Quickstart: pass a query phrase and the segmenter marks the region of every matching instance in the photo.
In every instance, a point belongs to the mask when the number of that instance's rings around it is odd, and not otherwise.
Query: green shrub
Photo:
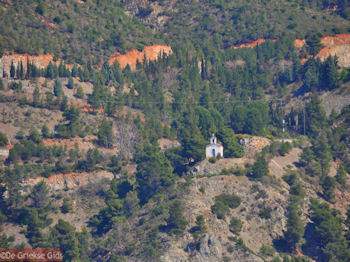
[[[216,163],[217,162],[217,158],[215,157],[211,157],[210,159],[209,157],[209,162],[212,163]]]
[[[221,202],[226,205],[230,208],[232,209],[236,208],[240,205],[241,201],[240,197],[237,196],[233,194],[232,195],[226,194],[220,194],[220,195],[215,197],[215,202]]]
[[[61,209],[62,213],[67,214],[65,213],[69,213],[72,209],[72,205],[69,198],[64,198],[63,203]]]
[[[230,231],[234,233],[235,234],[239,234],[242,229],[242,223],[240,219],[233,217],[232,216],[229,227]]]
[[[270,219],[271,217],[272,208],[270,207],[264,207],[260,210],[259,215],[260,217],[266,219]]]
[[[241,200],[238,196],[231,194],[233,195],[226,194],[222,194],[215,197],[215,203],[211,208],[212,212],[217,215],[218,218],[220,219],[224,219],[226,214],[228,213],[230,208],[232,209],[236,208],[240,205],[241,201]]]
[[[278,153],[282,156],[284,156],[288,154],[292,148],[292,145],[288,142],[284,142],[286,143],[282,143],[278,151]]]
[[[217,215],[217,218],[220,219],[224,219],[226,214],[229,212],[229,207],[222,202],[218,201],[220,202],[216,202],[211,208],[212,212]]]
[[[266,199],[268,196],[265,190],[261,190],[259,189],[258,193],[255,197],[256,201],[257,200],[261,198]]]
[[[8,140],[6,136],[6,135],[1,132],[0,133],[0,146],[2,147],[8,144]]]
[[[196,225],[192,230],[193,237],[198,240],[203,234],[207,232],[207,228],[205,219],[203,215],[200,215],[196,217]]]
[[[233,247],[231,244],[227,246],[227,250],[229,253],[233,253],[234,249],[234,245]],[[228,261],[230,261],[229,259]]]
[[[264,257],[270,257],[274,256],[275,252],[275,249],[273,247],[265,246],[267,245],[262,245],[260,249],[260,254]]]

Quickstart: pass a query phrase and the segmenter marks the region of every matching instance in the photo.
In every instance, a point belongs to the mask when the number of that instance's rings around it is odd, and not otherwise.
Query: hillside
[[[124,53],[128,50],[135,48],[141,50],[146,44],[182,43],[187,41],[197,46],[203,47],[212,42],[215,47],[221,48],[242,42],[254,40],[261,37],[272,39],[281,36],[283,32],[291,33],[299,37],[303,37],[309,32],[319,32],[323,35],[346,32],[349,28],[346,18],[348,13],[346,8],[339,4],[337,9],[332,10],[333,4],[322,1],[315,1],[311,4],[286,1],[263,1],[248,3],[244,1],[175,1],[171,0],[155,1],[120,1],[116,0],[110,1],[23,1],[0,1],[1,24],[0,31],[0,53],[15,53],[35,55],[44,53],[53,55],[69,64],[73,63],[101,65],[110,55],[117,52]],[[323,28],[318,28],[321,23]]]
[[[280,1],[276,0],[244,1],[219,0],[211,1],[86,0],[20,1],[0,0],[0,248],[62,249],[64,261],[201,261],[350,262],[350,36],[349,6],[347,1]],[[214,134],[223,153],[206,157],[206,147]]]

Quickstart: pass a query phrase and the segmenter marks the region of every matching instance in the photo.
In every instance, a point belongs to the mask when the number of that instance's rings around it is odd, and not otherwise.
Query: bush
[[[216,197],[215,198],[215,202],[221,202],[226,205],[230,208],[232,209],[236,208],[240,205],[241,201],[240,197],[237,196],[233,194],[232,195],[226,194],[222,194]]]
[[[259,216],[262,218],[266,219],[270,219],[271,217],[272,208],[270,207],[263,207],[259,213]]]
[[[296,172],[292,171],[287,174],[283,175],[282,179],[290,186],[291,186],[297,183],[298,181],[298,176]]]
[[[229,227],[230,231],[234,233],[235,234],[239,234],[242,229],[242,223],[240,219],[233,217],[232,216]]]
[[[222,202],[217,202],[211,207],[211,211],[215,214],[216,214],[218,219],[224,219],[226,214],[229,212],[229,207]]]
[[[278,151],[281,156],[284,156],[288,154],[292,148],[292,145],[288,142],[284,142],[286,143],[282,143]]]
[[[234,175],[239,176],[243,176],[247,174],[245,173],[247,173],[245,169],[241,168],[238,168],[234,170],[233,173]]]
[[[198,215],[196,218],[196,225],[192,230],[193,237],[198,240],[203,234],[207,232],[207,228],[205,219],[203,215]]]
[[[211,157],[211,159],[210,157],[208,161],[211,163],[216,163],[217,162],[217,158],[215,157]]]
[[[268,196],[265,190],[260,190],[259,188],[258,193],[255,197],[256,201],[257,200],[261,198],[265,199],[269,197]]]
[[[275,252],[275,249],[273,247],[265,246],[267,245],[262,245],[260,249],[260,254],[264,257],[270,257],[274,256]]]
[[[222,194],[220,195],[215,197],[215,203],[211,208],[212,212],[217,215],[218,218],[220,219],[224,219],[226,214],[228,213],[230,208],[232,209],[236,208],[240,205],[241,201],[241,200],[238,196],[231,194],[233,195],[226,194]]]
[[[72,205],[69,198],[64,198],[63,203],[61,209],[62,213],[67,214],[65,213],[69,213],[72,209]]]
[[[227,250],[229,253],[233,253],[234,249],[234,246],[230,245],[228,245]],[[231,261],[228,257],[228,260],[226,261]]]
[[[22,82],[11,82],[9,85],[9,89],[10,89],[14,90],[18,92],[22,90]]]
[[[1,132],[0,133],[0,146],[2,147],[8,144],[8,140],[6,136],[6,135]]]

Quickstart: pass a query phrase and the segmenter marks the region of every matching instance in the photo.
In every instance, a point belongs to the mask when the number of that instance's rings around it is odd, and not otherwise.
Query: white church
[[[217,157],[222,156],[220,157],[224,157],[223,152],[223,146],[217,143],[217,139],[213,134],[210,140],[210,144],[206,146],[206,158]]]

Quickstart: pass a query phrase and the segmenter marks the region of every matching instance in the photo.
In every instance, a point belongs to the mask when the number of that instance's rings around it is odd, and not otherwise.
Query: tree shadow
[[[313,223],[308,223],[305,228],[304,236],[303,236],[306,242],[305,243],[302,247],[302,253],[306,255],[319,262],[327,261],[327,259],[324,254],[321,247],[320,240],[317,238],[315,230],[315,224]]]
[[[281,238],[273,239],[273,246],[277,252],[282,253],[286,252],[290,252],[291,251],[285,239],[283,238],[285,237],[279,237]]]

